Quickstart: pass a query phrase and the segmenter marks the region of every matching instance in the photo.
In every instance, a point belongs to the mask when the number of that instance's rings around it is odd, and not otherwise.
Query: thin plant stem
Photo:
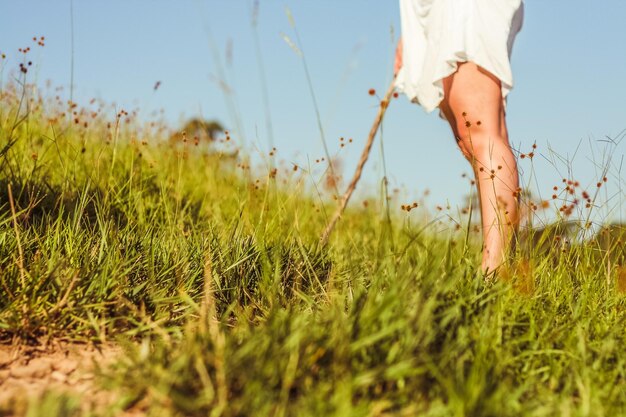
[[[323,246],[327,244],[329,238],[337,222],[342,215],[355,189],[357,184],[361,177],[364,166],[368,159],[376,134],[388,107],[395,88],[395,77],[394,77],[380,105],[379,109],[369,133],[367,142],[363,150],[355,172],[352,179],[337,208],[333,216],[321,236],[320,242]]]

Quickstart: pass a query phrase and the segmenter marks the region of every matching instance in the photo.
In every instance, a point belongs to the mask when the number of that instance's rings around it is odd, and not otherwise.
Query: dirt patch
[[[31,403],[50,393],[66,393],[80,398],[80,410],[85,411],[95,410],[106,406],[114,400],[113,394],[103,390],[95,383],[95,373],[97,367],[103,368],[113,363],[122,353],[119,347],[112,345],[102,345],[98,346],[82,344],[56,343],[54,347],[40,347],[0,345],[0,415],[23,415]]]

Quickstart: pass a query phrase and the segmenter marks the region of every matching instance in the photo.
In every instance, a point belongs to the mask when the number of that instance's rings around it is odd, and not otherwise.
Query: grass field
[[[478,238],[466,216],[453,223],[427,222],[421,209],[406,213],[397,198],[390,200],[389,217],[382,197],[370,197],[367,205],[355,200],[326,247],[319,247],[318,238],[336,204],[327,191],[321,199],[309,185],[319,179],[303,167],[283,166],[249,167],[243,150],[232,159],[236,139],[226,135],[217,149],[189,138],[171,143],[162,124],[142,122],[131,114],[96,103],[83,107],[37,95],[32,88],[5,84],[0,101],[0,337],[17,354],[0,365],[0,380],[6,387],[15,382],[8,369],[17,361],[28,362],[61,344],[87,348],[117,347],[111,360],[96,369],[92,389],[105,397],[71,388],[45,388],[37,395],[3,396],[2,415],[54,416],[111,415],[190,416],[626,416],[626,274],[623,243],[618,236],[565,245],[549,239],[540,245],[523,244],[512,267],[495,282],[486,282],[477,270],[479,253]]]

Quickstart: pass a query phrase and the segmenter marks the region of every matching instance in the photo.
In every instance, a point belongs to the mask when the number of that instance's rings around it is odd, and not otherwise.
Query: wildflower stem
[[[395,89],[395,75],[381,103],[373,124],[370,130],[366,144],[363,150],[354,175],[334,214],[323,233],[320,240],[322,245],[326,245],[331,234],[337,222],[342,215],[357,184],[361,177],[364,166],[368,159],[376,134],[381,123],[392,96]]]

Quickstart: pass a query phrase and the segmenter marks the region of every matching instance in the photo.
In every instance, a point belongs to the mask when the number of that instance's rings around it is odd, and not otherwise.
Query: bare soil
[[[102,345],[98,346],[83,344],[55,343],[53,347],[0,345],[0,415],[6,416],[11,415],[19,416],[26,414],[28,404],[49,393],[65,393],[79,397],[81,401],[81,410],[85,412],[105,408],[114,401],[113,394],[103,390],[95,383],[96,364],[101,368],[108,366],[121,354],[121,349],[113,345]],[[123,414],[138,416],[136,412]]]

